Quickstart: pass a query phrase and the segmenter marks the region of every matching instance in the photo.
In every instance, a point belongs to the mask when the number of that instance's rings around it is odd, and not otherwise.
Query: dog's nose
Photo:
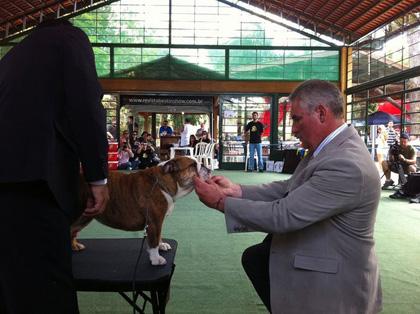
[[[200,173],[200,177],[207,179],[210,178],[211,174],[211,170],[203,165],[202,165],[199,172]]]

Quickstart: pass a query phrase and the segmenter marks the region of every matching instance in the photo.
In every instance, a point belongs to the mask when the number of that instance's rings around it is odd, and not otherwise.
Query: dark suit
[[[11,290],[16,289],[15,293],[23,292],[26,283],[36,279],[30,276],[45,271],[45,276],[51,278],[53,284],[48,288],[40,286],[38,291],[31,291],[27,295],[41,293],[40,298],[47,299],[50,291],[60,291],[60,286],[71,285],[71,260],[68,224],[82,211],[78,196],[79,166],[81,161],[86,180],[90,182],[107,178],[107,147],[105,121],[105,111],[100,102],[103,93],[97,79],[93,52],[87,37],[81,30],[64,21],[48,23],[37,28],[0,60],[0,142],[2,146],[0,157],[0,228],[2,233],[0,248],[14,251],[16,255],[10,253],[10,259],[2,259],[0,270],[0,303],[6,304],[10,313],[24,313],[25,296],[21,294],[21,300],[16,301]],[[47,309],[34,298],[30,313],[49,313]],[[53,294],[48,302],[59,303],[65,308],[67,300],[62,300]],[[18,273],[20,267],[29,267],[25,278]],[[32,264],[16,262],[17,257],[28,258]],[[13,272],[18,285],[2,280],[6,277],[12,279]],[[68,293],[73,300],[67,302],[74,303],[75,296],[71,286]],[[69,305],[69,313],[77,313],[77,306]],[[49,262],[51,271],[45,269]],[[51,307],[51,313],[59,311]],[[21,225],[15,220],[21,220]]]

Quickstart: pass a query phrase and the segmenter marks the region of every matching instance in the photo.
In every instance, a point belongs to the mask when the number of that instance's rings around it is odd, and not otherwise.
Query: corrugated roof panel
[[[316,28],[317,32],[349,43],[369,33],[382,25],[411,10],[420,11],[420,2],[416,0],[283,0],[240,0],[246,3],[283,17],[310,29]],[[75,3],[78,10],[85,8],[93,3],[106,2],[112,2],[112,0],[14,0],[0,0],[0,41],[6,36],[20,31],[26,27],[36,25],[41,20],[40,15],[57,15],[57,11],[73,12]]]

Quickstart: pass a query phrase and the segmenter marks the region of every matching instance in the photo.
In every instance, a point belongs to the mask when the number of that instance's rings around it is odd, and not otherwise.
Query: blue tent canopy
[[[400,120],[401,119],[397,116],[389,114],[385,112],[379,111],[376,112],[369,115],[368,116],[368,125],[386,125],[389,121],[393,121],[394,123],[399,124]]]

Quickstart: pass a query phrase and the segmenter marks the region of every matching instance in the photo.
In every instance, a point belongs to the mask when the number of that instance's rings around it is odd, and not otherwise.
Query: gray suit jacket
[[[374,247],[374,226],[380,194],[380,178],[366,147],[354,128],[350,126],[336,137],[315,157],[310,154],[303,159],[290,179],[257,186],[242,186],[243,198],[227,198],[225,204],[225,216],[229,232],[242,231],[249,229],[273,234],[270,258],[270,266],[271,307],[273,313],[332,313],[375,313],[381,311],[382,299],[378,265]]]

